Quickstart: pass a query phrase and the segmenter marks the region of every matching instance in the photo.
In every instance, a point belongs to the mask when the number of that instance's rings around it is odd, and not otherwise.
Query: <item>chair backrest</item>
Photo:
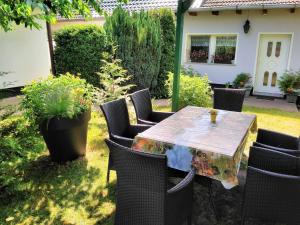
[[[258,218],[270,222],[277,222],[292,225],[300,225],[300,203],[299,205],[300,197],[300,177],[271,172],[249,166],[247,172],[247,177],[245,189],[243,212],[243,219],[251,217],[252,218]]]
[[[101,105],[100,106],[101,109],[105,117],[107,123],[109,135],[113,134],[121,136],[126,132],[127,132],[130,125],[128,110],[127,108],[126,101],[124,98],[121,99],[105,103]]]
[[[284,153],[264,148],[253,146],[250,149],[250,151],[248,165],[249,166],[277,173],[298,176],[300,175],[300,158]]]
[[[253,142],[253,146],[264,148],[279,152],[285,153],[293,156],[300,157],[300,150],[293,150],[281,148],[275,147],[268,145],[257,142]]]
[[[149,89],[142,89],[144,90],[137,91],[130,95],[131,100],[132,100],[135,110],[137,118],[141,119],[146,120],[148,119],[152,112],[152,108],[151,97]]]
[[[245,94],[246,90],[244,89],[238,89],[220,88],[214,88],[214,108],[217,109],[232,111],[241,112],[242,110]]]
[[[106,141],[113,159],[117,174],[117,200],[115,224],[120,225],[164,225],[165,223],[166,200],[167,186],[167,159],[165,155],[156,155],[137,152],[106,139]]]

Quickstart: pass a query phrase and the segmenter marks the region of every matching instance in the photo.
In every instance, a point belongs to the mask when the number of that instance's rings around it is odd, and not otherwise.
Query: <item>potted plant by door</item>
[[[288,71],[282,75],[278,81],[279,87],[282,92],[286,95],[286,98],[289,103],[296,103],[299,94],[300,86],[300,71],[296,72]]]
[[[33,82],[22,89],[22,93],[25,94],[21,104],[25,115],[29,120],[31,122],[37,125],[45,141],[53,161],[60,162],[70,161],[85,155],[86,149],[88,122],[90,118],[91,111],[90,111],[93,95],[93,87],[84,80],[68,74],[57,77],[50,76],[46,79]]]
[[[297,102],[298,94],[299,94],[297,90],[296,92],[293,88],[288,88],[286,94],[286,99],[288,103],[295,103]]]
[[[239,74],[238,74],[233,82],[233,86],[236,88],[241,88],[246,89],[245,97],[249,97],[251,93],[253,87],[251,83],[251,78],[250,74],[246,73],[241,73]]]

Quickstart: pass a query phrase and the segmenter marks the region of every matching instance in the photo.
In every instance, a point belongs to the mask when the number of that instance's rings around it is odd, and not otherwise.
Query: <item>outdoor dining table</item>
[[[222,110],[218,110],[216,122],[212,123],[210,117],[210,109],[192,106],[188,106],[177,112],[171,116],[136,136],[132,148],[137,151],[141,151],[151,153],[166,154],[169,167],[187,172],[195,167],[196,174],[214,179],[220,181],[227,190],[238,185],[238,174],[243,153],[249,133],[257,131],[257,120],[256,115],[242,113]]]

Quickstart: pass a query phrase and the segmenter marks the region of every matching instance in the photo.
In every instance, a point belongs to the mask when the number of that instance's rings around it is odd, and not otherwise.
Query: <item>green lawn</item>
[[[47,150],[30,161],[15,168],[15,173],[19,178],[14,187],[14,192],[2,194],[0,205],[0,224],[62,224],[66,225],[77,224],[112,224],[115,207],[114,203],[115,197],[115,175],[113,174],[110,185],[107,188],[105,184],[108,152],[103,141],[107,134],[105,121],[99,112],[93,112],[89,127],[88,146],[88,151],[85,159],[81,159],[64,165],[57,165],[49,161]],[[255,113],[258,117],[258,126],[263,128],[275,130],[298,136],[300,133],[300,113],[290,113],[277,110],[263,109],[251,107],[246,107],[244,111],[247,113]],[[255,138],[254,133],[249,137],[249,142]],[[168,107],[160,107],[161,110],[168,110]]]

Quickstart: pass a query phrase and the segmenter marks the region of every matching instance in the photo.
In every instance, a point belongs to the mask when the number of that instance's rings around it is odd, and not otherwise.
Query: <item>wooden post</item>
[[[54,59],[54,50],[53,46],[52,35],[51,26],[49,22],[46,22],[47,32],[48,41],[49,49],[50,56],[51,66],[51,72],[54,76],[56,73]]]
[[[184,15],[186,11],[187,11],[194,1],[195,0],[178,0],[177,14],[176,27],[176,32],[175,53],[175,60],[174,71],[173,84],[172,105],[172,111],[177,111],[179,108],[179,99],[180,79],[181,62],[182,52],[182,39],[183,33],[184,19]]]

